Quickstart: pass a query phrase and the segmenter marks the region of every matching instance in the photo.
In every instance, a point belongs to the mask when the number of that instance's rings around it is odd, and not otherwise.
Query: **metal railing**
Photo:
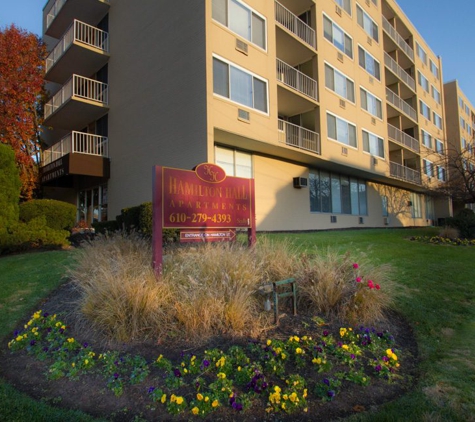
[[[278,121],[278,141],[297,148],[313,152],[321,155],[320,146],[320,141],[319,134],[310,130],[280,119]]]
[[[71,25],[62,38],[48,56],[46,60],[46,71],[47,73],[62,56],[66,50],[70,47],[73,42],[78,42],[98,49],[105,53],[109,53],[109,42],[108,33],[85,23],[75,20],[72,25]]]
[[[404,39],[389,22],[384,16],[382,16],[383,28],[393,40],[405,53],[413,62],[414,60],[414,51]]]
[[[417,114],[416,110],[409,105],[409,104],[396,94],[390,89],[386,87],[386,100],[398,109],[411,118],[417,122]]]
[[[275,17],[277,22],[286,28],[310,46],[315,49],[316,47],[316,40],[315,31],[308,25],[281,4],[275,0]]]
[[[305,95],[315,100],[318,100],[317,93],[317,82],[313,79],[301,72],[279,59],[277,59],[277,80],[292,88]]]
[[[418,140],[414,138],[397,128],[390,124],[388,124],[388,135],[391,140],[396,142],[401,145],[405,146],[417,153],[421,152],[420,151],[420,145]]]
[[[41,163],[43,167],[67,154],[72,153],[78,153],[106,157],[108,157],[108,138],[103,136],[95,135],[81,132],[73,131],[58,142],[42,153],[42,158]]]
[[[48,12],[46,22],[46,29],[49,28],[52,23],[64,5],[68,0],[56,0],[51,8]],[[97,0],[108,4],[109,4],[111,0]]]
[[[394,162],[390,162],[390,176],[419,185],[421,184],[421,177],[420,172],[410,168]]]
[[[408,86],[409,86],[414,92],[416,87],[414,79],[395,61],[389,54],[385,52],[385,65],[395,74]]]
[[[72,98],[73,96],[100,103],[102,105],[108,105],[108,85],[98,81],[74,74],[66,83],[45,105],[45,119],[49,117],[52,114],[60,107]]]

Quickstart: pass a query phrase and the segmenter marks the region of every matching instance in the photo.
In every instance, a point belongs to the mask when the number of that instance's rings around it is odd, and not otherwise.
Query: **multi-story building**
[[[432,165],[446,151],[442,73],[441,63],[394,0],[209,0],[188,2],[144,0],[137,2],[113,0],[49,0],[44,9],[44,35],[51,52],[47,62],[46,77],[50,82],[51,98],[45,109],[46,139],[50,146],[44,155],[42,179],[46,195],[78,204],[78,218],[89,221],[112,219],[124,208],[152,200],[152,165],[190,169],[201,162],[213,162],[224,168],[228,175],[255,178],[257,230],[306,230],[331,228],[430,225],[451,213],[449,201],[431,199],[426,189],[445,180],[445,171]]]
[[[448,150],[449,160],[449,175],[454,179],[464,174],[466,178],[464,183],[474,179],[468,175],[475,173],[475,109],[466,96],[460,88],[457,80],[444,83],[444,95],[446,107],[446,112],[445,116],[447,131]],[[454,201],[453,207],[455,215],[461,209],[467,207],[475,210],[475,203],[467,203],[459,199]],[[452,190],[459,191],[455,185]]]

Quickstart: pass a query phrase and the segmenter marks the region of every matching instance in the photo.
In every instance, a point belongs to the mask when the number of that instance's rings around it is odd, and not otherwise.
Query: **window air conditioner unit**
[[[335,11],[337,15],[341,16],[342,14],[342,10],[337,4],[335,10]]]
[[[374,125],[376,125],[376,119],[375,118],[371,118],[371,123]]]
[[[337,216],[330,216],[330,219],[331,223],[337,223]]]
[[[342,53],[338,52],[337,53],[337,57],[338,61],[339,61],[343,63],[344,61],[344,57]]]
[[[358,220],[359,224],[364,224],[364,217],[359,217]]]
[[[375,157],[373,157],[373,165],[375,165],[375,167],[378,163],[378,159]]]
[[[243,40],[236,39],[236,50],[247,55],[248,53],[248,44],[242,41]]]
[[[299,189],[308,187],[308,179],[303,177],[294,177],[293,180],[293,187]]]
[[[238,119],[245,122],[249,122],[250,120],[250,114],[248,111],[240,109],[238,109]]]
[[[340,99],[339,102],[340,107],[344,109],[345,107],[346,109],[346,102],[344,100]]]
[[[370,6],[370,0],[365,0],[367,6]]]
[[[372,43],[372,38],[368,36],[367,38],[367,42],[371,47]]]
[[[348,154],[348,148],[346,147],[342,147],[342,155],[347,156]]]

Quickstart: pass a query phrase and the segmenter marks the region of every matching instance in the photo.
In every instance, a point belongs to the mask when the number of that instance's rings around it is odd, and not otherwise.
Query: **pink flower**
[[[367,283],[369,288],[372,289],[375,287],[372,280],[368,280],[368,281]]]
[[[356,277],[356,282],[359,283],[363,280],[362,279],[361,277]]]
[[[353,263],[353,267],[354,269],[358,269],[359,267],[360,266],[356,263]]]
[[[375,285],[376,290],[380,290],[380,285],[378,284]]]

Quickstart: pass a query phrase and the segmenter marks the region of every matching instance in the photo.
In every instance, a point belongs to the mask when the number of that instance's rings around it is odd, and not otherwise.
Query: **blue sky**
[[[397,0],[398,3],[436,55],[442,56],[443,64],[443,75],[444,81],[458,79],[461,88],[475,108],[475,0]],[[39,0],[0,0],[0,28],[13,23],[22,28],[37,34],[41,34],[42,10],[47,1]]]

